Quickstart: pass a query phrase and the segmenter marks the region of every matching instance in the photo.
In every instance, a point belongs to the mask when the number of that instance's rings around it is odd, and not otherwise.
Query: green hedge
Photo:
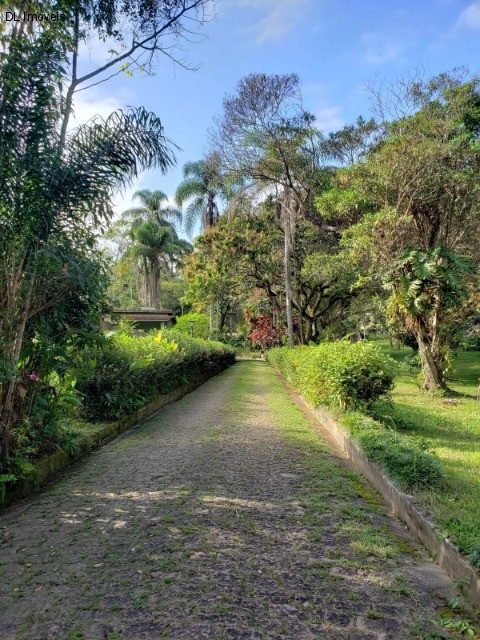
[[[315,347],[277,348],[268,351],[267,359],[283,373],[289,382],[300,391],[305,399],[315,406],[323,405],[340,412],[340,424],[345,430],[349,431],[367,458],[377,463],[389,477],[403,489],[409,491],[441,485],[444,481],[444,474],[440,461],[432,454],[426,451],[410,437],[401,435],[361,412],[369,405],[392,389],[397,365],[373,343],[367,342],[350,343],[341,341],[325,343]]]
[[[128,335],[119,332],[109,337],[104,345],[86,349],[77,355],[72,365],[71,374],[76,380],[76,388],[83,396],[82,415],[89,420],[114,420],[130,413],[148,402],[158,395],[170,392],[187,382],[213,370],[219,370],[233,363],[235,358],[235,350],[221,343],[189,337],[174,330],[140,336]]]
[[[208,315],[194,313],[192,312],[176,318],[175,330],[186,335],[191,336],[193,330],[193,337],[198,338],[208,339],[210,335],[210,323]]]
[[[266,357],[274,365],[279,368],[289,381],[301,391],[306,400],[316,406],[321,405],[344,410],[361,406],[370,403],[391,390],[393,386],[396,365],[393,360],[381,352],[380,348],[371,342],[350,343],[342,341],[323,343],[315,347],[299,347],[292,349],[285,347],[271,349]]]
[[[420,446],[410,437],[402,435],[393,430],[388,429],[381,423],[372,418],[358,412],[351,412],[341,417],[340,423],[343,428],[350,433],[365,455],[380,466],[394,483],[407,492],[441,486],[445,483],[444,472],[440,460]]]

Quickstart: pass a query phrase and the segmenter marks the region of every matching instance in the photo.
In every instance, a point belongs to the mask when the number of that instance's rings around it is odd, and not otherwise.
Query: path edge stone
[[[341,428],[337,420],[324,409],[316,408],[306,401],[301,394],[294,393],[300,402],[315,416],[322,426],[330,435],[334,443],[352,461],[355,466],[379,492],[395,517],[402,521],[418,541],[424,545],[432,555],[434,560],[447,574],[452,580],[462,584],[463,592],[475,606],[480,607],[480,578],[474,569],[462,555],[456,546],[449,539],[439,539],[435,526],[418,508],[414,502],[412,497],[399,490],[384,474],[376,464],[371,461],[363,454],[351,435]],[[270,365],[290,390],[290,385],[283,375],[277,368]]]
[[[115,439],[124,432],[158,412],[162,408],[180,399],[200,386],[212,377],[220,373],[231,365],[217,366],[217,367],[190,381],[166,394],[159,395],[147,404],[126,417],[106,425],[94,433],[85,436],[79,439],[79,453],[73,456],[59,450],[52,454],[41,459],[34,464],[34,471],[31,478],[27,478],[6,487],[2,501],[0,498],[0,511],[17,501],[37,491],[55,477],[58,473],[77,462],[105,444]]]

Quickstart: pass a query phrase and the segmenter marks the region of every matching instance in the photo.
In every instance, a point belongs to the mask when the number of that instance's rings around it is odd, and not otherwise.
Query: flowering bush
[[[248,337],[253,345],[264,350],[272,348],[281,345],[284,335],[281,329],[273,325],[272,317],[265,315],[251,316],[248,312],[244,315],[249,325]]]

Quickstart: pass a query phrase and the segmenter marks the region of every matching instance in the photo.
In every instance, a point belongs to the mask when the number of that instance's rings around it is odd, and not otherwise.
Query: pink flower
[[[34,381],[38,381],[41,379],[34,373],[32,373],[28,376],[30,380]]]

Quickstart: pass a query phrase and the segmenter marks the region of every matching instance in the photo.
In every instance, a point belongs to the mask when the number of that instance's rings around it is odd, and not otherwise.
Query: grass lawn
[[[443,490],[423,492],[418,498],[432,510],[441,529],[442,534],[449,537],[467,554],[476,552],[480,564],[480,401],[475,399],[480,377],[480,352],[461,352],[455,362],[448,381],[450,387],[461,394],[453,403],[450,399],[435,397],[420,390],[417,379],[418,372],[403,366],[393,393],[393,409],[385,407],[385,411],[403,433],[422,440],[434,451],[442,462],[447,476],[447,487]],[[409,347],[393,351],[386,340],[378,342],[393,358],[400,362],[413,353]]]

